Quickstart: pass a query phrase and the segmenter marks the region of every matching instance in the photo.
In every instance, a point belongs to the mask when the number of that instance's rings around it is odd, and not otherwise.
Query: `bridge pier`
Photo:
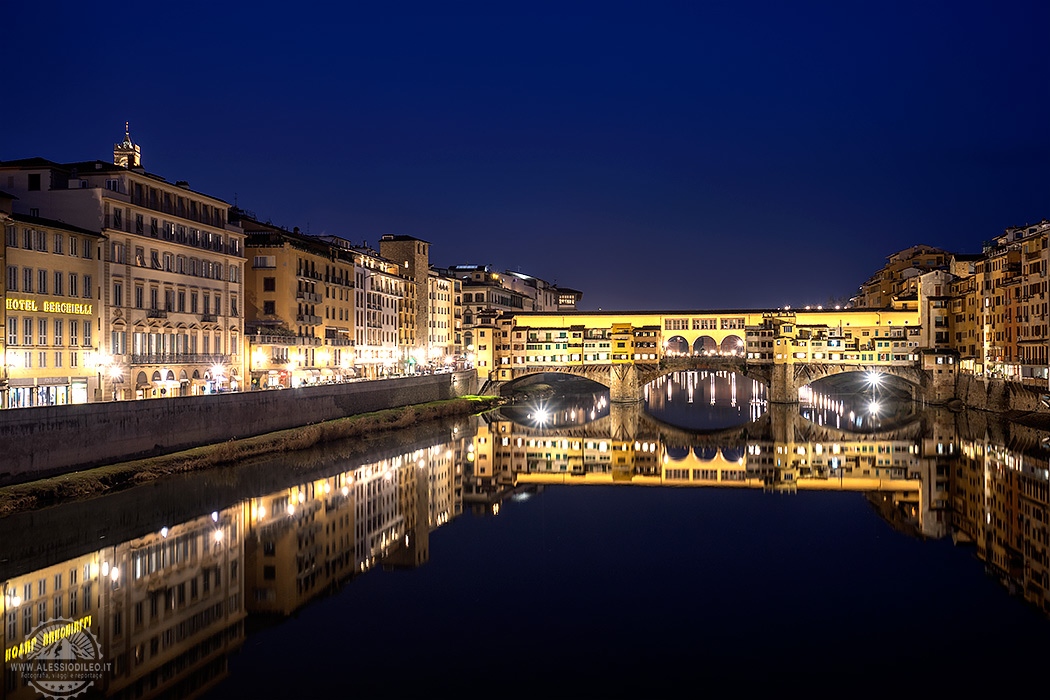
[[[640,379],[638,370],[634,364],[613,364],[610,368],[610,401],[616,403],[636,403],[643,400],[643,384]]]
[[[795,379],[794,364],[785,363],[773,364],[771,369],[769,401],[775,404],[795,404],[799,403],[798,394],[798,386]]]
[[[768,407],[771,437],[773,442],[785,445],[790,445],[796,442],[796,435],[799,416],[797,407],[782,404],[773,404]],[[789,455],[788,459],[794,458]]]
[[[614,440],[631,441],[637,439],[641,410],[640,404],[635,402],[619,402],[610,404],[610,435]]]

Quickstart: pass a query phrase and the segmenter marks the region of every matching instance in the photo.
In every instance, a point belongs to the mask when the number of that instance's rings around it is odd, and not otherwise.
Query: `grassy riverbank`
[[[243,438],[166,455],[131,461],[26,483],[0,488],[0,517],[80,499],[90,498],[127,488],[165,476],[220,467],[257,456],[297,451],[332,441],[368,436],[408,427],[419,422],[480,413],[500,405],[504,400],[491,396],[466,396],[460,398],[366,413],[249,438]]]

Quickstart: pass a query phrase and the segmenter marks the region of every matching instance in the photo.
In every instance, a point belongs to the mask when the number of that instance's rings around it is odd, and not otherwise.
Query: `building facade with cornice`
[[[139,148],[126,132],[124,142],[115,145],[113,163],[98,161],[60,163],[38,158],[0,162],[0,185],[16,197],[13,212],[60,221],[86,231],[98,231],[104,240],[96,298],[99,309],[97,336],[91,343],[99,357],[109,358],[105,371],[96,374],[99,385],[92,394],[104,400],[185,396],[240,389],[246,372],[243,363],[243,233],[238,225],[227,220],[229,205],[221,199],[192,190],[184,180],[173,183],[142,169]]]

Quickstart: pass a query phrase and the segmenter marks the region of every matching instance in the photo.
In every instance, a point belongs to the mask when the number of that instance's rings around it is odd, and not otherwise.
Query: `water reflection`
[[[862,492],[885,520],[898,530],[924,538],[943,538],[976,543],[976,553],[1007,586],[1050,613],[1050,526],[1050,436],[1024,427],[996,422],[990,414],[956,413],[934,408],[917,409],[907,401],[887,401],[885,417],[841,420],[857,407],[842,396],[808,394],[799,407],[761,404],[762,410],[746,425],[713,433],[676,429],[650,417],[657,396],[674,398],[679,388],[696,398],[698,386],[712,386],[710,375],[700,383],[678,378],[653,390],[645,410],[635,405],[612,404],[609,414],[585,425],[554,430],[516,421],[513,412],[503,411],[480,427],[474,442],[473,497],[495,508],[500,500],[516,490],[552,485],[631,484],[653,486],[751,488],[779,492],[839,490]],[[703,394],[703,404],[719,403],[720,390],[734,386],[729,378],[715,376],[714,392]],[[695,422],[709,429],[710,412]]]
[[[644,388],[644,401],[650,415],[670,425],[693,430],[715,430],[743,424],[760,419],[765,410],[767,402],[765,385],[733,371],[681,371],[664,375]]]
[[[97,638],[112,668],[101,688],[113,697],[190,697],[201,694],[229,674],[229,656],[244,645],[252,619],[282,620],[357,578],[382,570],[419,567],[430,559],[430,535],[465,512],[497,517],[509,503],[537,496],[553,485],[626,485],[766,491],[789,495],[804,492],[850,491],[864,493],[873,511],[899,532],[916,538],[967,543],[1006,588],[1050,613],[1050,568],[1047,549],[1050,506],[1050,444],[1043,433],[990,421],[988,414],[958,414],[926,408],[907,421],[857,427],[828,419],[843,407],[843,398],[812,398],[800,407],[764,404],[752,415],[754,392],[738,384],[735,402],[749,421],[713,432],[675,428],[652,418],[641,405],[610,404],[602,394],[546,403],[547,420],[537,421],[536,406],[514,406],[458,426],[443,437],[404,449],[383,448],[362,459],[309,457],[305,462],[324,464],[323,472],[296,478],[305,467],[283,463],[249,470],[252,476],[226,504],[154,520],[144,530],[141,512],[150,492],[43,511],[27,519],[0,519],[3,641],[5,698],[40,697],[12,666],[32,654],[32,630],[54,616],[80,622]],[[713,384],[710,374],[695,382],[683,377],[668,399],[676,401],[679,388],[704,407],[733,397],[731,378],[715,376],[713,395],[700,390]],[[105,539],[77,537],[69,528],[90,521],[107,527]],[[185,482],[185,504],[196,504],[201,482]],[[32,547],[17,548],[28,530],[33,532]],[[733,533],[721,534],[730,548]],[[655,393],[667,398],[666,384]],[[406,596],[406,616],[414,613]]]
[[[463,468],[470,435],[369,462],[237,502],[229,506],[28,571],[17,571],[3,581],[4,698],[39,698],[40,689],[14,669],[53,647],[37,634],[38,626],[53,618],[66,618],[93,636],[111,666],[94,688],[109,697],[194,697],[228,674],[228,656],[244,642],[247,616],[289,615],[319,595],[328,593],[377,565],[395,568],[420,566],[429,559],[429,533],[461,513]],[[61,549],[60,519],[53,517],[55,550]],[[48,551],[47,532],[40,532],[39,546]],[[123,514],[102,509],[98,514],[120,519]],[[11,542],[12,532],[5,531],[0,541]]]
[[[799,392],[800,412],[803,417],[820,425],[826,425],[848,431],[867,432],[886,430],[905,424],[917,418],[919,405],[908,395],[885,387],[880,379],[857,375],[858,378],[842,377],[845,381],[819,383],[817,387],[811,386],[802,387]]]

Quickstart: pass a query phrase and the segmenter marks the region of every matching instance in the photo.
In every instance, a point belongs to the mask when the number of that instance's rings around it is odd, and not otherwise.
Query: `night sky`
[[[616,2],[599,2],[179,3],[9,3],[4,9],[5,88],[0,120],[0,159],[109,160],[128,120],[148,171],[247,208],[264,221],[375,245],[384,232],[430,240],[436,266],[470,263],[517,270],[584,292],[583,309],[685,309],[823,304],[850,296],[893,252],[920,242],[970,254],[1005,228],[1050,218],[1050,4],[1044,1]]]

